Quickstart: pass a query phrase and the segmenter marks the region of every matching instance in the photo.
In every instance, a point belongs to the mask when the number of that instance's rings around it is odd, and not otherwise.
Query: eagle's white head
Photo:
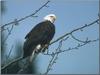
[[[56,16],[54,14],[50,14],[46,16],[45,15],[44,20],[47,20],[51,22],[52,23],[54,23],[55,19],[56,21]]]

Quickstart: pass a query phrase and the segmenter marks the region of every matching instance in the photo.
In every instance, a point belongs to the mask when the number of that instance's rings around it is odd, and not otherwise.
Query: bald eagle
[[[47,46],[48,46],[48,45],[54,36],[55,32],[54,20],[55,21],[56,20],[56,16],[54,14],[50,14],[44,17],[44,21],[41,22],[36,25],[25,37],[26,41],[25,39],[23,50],[24,54],[23,52],[23,58],[25,58],[29,56],[31,57],[36,53],[44,52],[45,50],[44,51],[45,48],[43,47]],[[32,61],[32,58],[31,59]]]

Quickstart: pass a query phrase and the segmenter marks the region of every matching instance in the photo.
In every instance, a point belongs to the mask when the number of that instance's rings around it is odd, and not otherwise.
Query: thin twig
[[[72,34],[70,34],[73,39],[79,42],[85,43],[86,41],[81,40],[77,38]]]
[[[12,25],[10,30],[8,29],[7,28],[8,32],[8,33],[2,44],[3,46],[4,44],[8,38],[10,36],[13,29],[14,25]]]
[[[13,44],[10,50],[6,60],[8,60],[10,56],[13,49]]]

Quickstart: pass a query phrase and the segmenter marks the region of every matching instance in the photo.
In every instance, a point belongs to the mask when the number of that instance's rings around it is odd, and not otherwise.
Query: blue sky
[[[27,33],[38,23],[42,21],[44,16],[49,14],[52,13],[56,15],[57,17],[57,19],[55,23],[56,29],[56,33],[53,40],[57,39],[57,38],[66,33],[69,32],[74,29],[84,25],[84,24],[88,24],[97,19],[98,18],[99,6],[99,1],[97,0],[49,0],[52,1],[48,4],[49,6],[49,8],[44,8],[39,12],[36,14],[37,18],[31,17],[21,22],[20,22],[18,26],[15,26],[14,31],[13,29],[12,34],[8,39],[8,44],[10,41],[10,44],[8,46],[9,49],[17,40],[24,42],[24,38]],[[94,42],[96,43],[89,44],[83,47],[79,48],[79,50],[75,50],[63,53],[60,54],[57,60],[57,63],[51,68],[54,70],[52,70],[48,73],[53,74],[59,74],[57,73],[64,74],[97,74],[99,71],[99,44],[98,42]],[[6,2],[6,12],[3,16],[2,21],[3,24],[13,21],[15,19],[19,19],[23,17],[32,13],[44,4],[47,0],[9,0],[5,0]],[[95,26],[95,25],[85,29],[84,30],[83,32],[79,32],[74,34],[75,36],[82,40],[85,40],[87,36],[90,39],[94,39],[99,37],[99,30],[98,25]],[[49,61],[51,59],[50,56],[45,56],[41,54],[40,54],[36,60],[38,63],[37,67],[38,67],[40,72],[43,73],[45,72]],[[63,48],[66,49],[69,47],[73,47],[75,45],[72,43],[76,43],[77,42],[72,39],[69,40],[64,43]],[[54,50],[57,46],[57,44],[54,45],[50,47],[52,48],[49,50]]]

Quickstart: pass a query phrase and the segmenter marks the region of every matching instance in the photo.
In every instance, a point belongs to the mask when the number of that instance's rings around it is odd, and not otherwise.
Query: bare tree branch
[[[55,54],[53,51],[51,57],[52,55],[52,57],[48,65],[46,72],[43,74],[47,75],[48,74],[51,69],[52,71],[52,66],[55,64],[57,59],[58,59],[58,54],[60,53]],[[65,39],[61,39],[63,40],[60,40],[58,47],[55,51],[57,52],[61,51],[62,43]],[[68,38],[67,36],[66,41]]]
[[[2,25],[1,28],[5,28],[4,27],[12,24],[16,24],[19,23],[19,22],[24,20],[28,18],[33,16],[39,12],[42,8],[47,7],[47,4],[51,1],[48,0],[47,2],[38,9],[33,13],[20,19],[19,20],[15,19],[15,20],[9,23]]]
[[[15,59],[12,61],[8,63],[2,67],[1,66],[1,70],[3,70],[12,64],[17,62],[23,59],[22,57]]]
[[[55,43],[56,42],[65,37],[77,31],[82,30],[85,28],[86,28],[93,25],[98,22],[99,22],[99,19],[96,20],[89,24],[85,24],[84,26],[77,28],[71,31],[70,32],[63,35],[57,39],[50,43],[51,44]]]
[[[79,49],[81,47],[91,43],[99,41],[98,37],[97,39],[91,40],[89,40],[84,43],[80,43],[80,45],[78,42],[78,45],[74,47],[71,48],[70,46],[68,49],[62,50],[56,52],[50,53],[46,54],[48,53],[44,53],[42,54],[51,56],[57,54],[64,53],[62,52],[70,51],[75,49]]]

